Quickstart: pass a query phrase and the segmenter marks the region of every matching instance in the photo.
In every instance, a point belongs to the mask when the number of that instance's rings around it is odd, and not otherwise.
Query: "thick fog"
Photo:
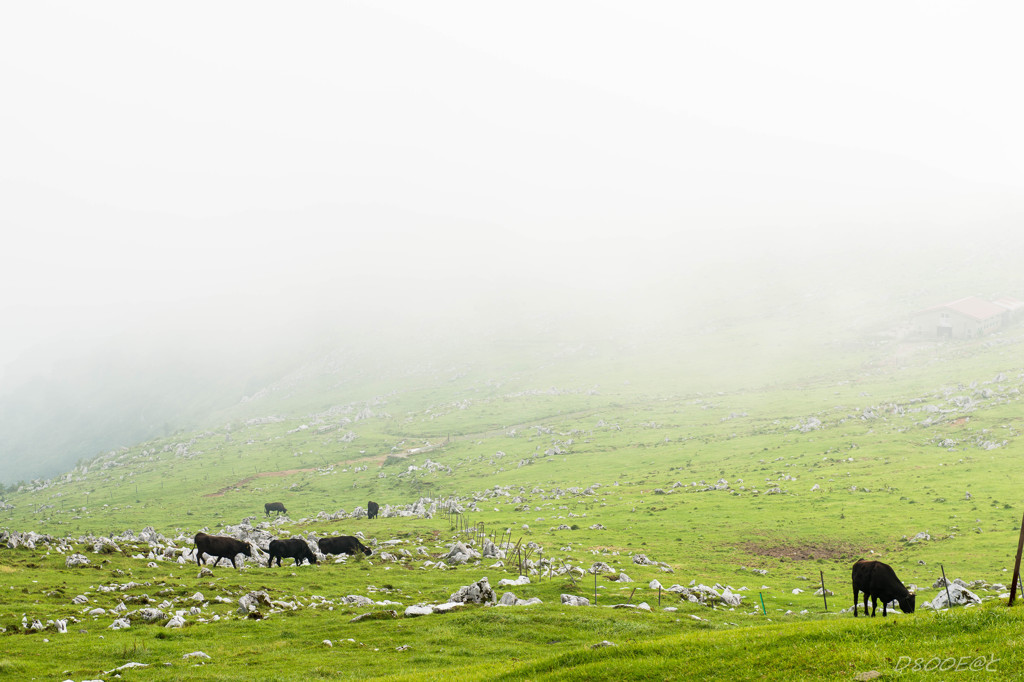
[[[1017,34],[1024,11],[1014,3],[872,2],[843,6],[815,2],[625,3],[575,2],[204,3],[62,2],[6,3],[0,10],[0,202],[5,239],[0,264],[0,394],[12,395],[39,376],[102,382],[103,372],[74,364],[99,350],[143,368],[148,354],[204,352],[256,356],[299,342],[311,329],[436,324],[451,329],[572,310],[620,327],[672,316],[709,290],[770,291],[776,276],[790,276],[778,295],[792,295],[792,273],[828,270],[852,279],[834,285],[839,302],[857,298],[858,280],[878,280],[926,257],[951,268],[1017,245],[1024,193],[1024,93],[1015,85],[1024,50]],[[11,448],[0,462],[27,456]]]

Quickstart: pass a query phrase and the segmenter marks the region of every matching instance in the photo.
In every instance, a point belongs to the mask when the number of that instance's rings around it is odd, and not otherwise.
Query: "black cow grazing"
[[[372,555],[372,550],[364,546],[357,537],[351,536],[336,536],[338,537],[320,538],[317,543],[321,553],[325,554],[343,554],[354,555],[359,551],[363,552],[366,556]]]
[[[279,513],[287,513],[287,511],[283,504],[279,502],[270,502],[265,504],[265,512],[268,517],[272,510]]]
[[[311,564],[318,564],[317,558],[303,538],[291,538],[282,540],[276,539],[271,541],[268,548],[269,554],[268,567],[270,567],[276,558],[277,564],[280,568],[282,558],[294,558],[296,566],[300,565],[305,558]]]
[[[377,517],[379,510],[379,506],[377,502],[369,501],[367,506],[368,516],[369,519],[373,519]]]
[[[906,613],[913,613],[915,609],[916,595],[910,592],[898,578],[892,568],[888,565],[879,561],[859,559],[852,567],[852,579],[854,602],[854,616],[857,617],[858,593],[864,592],[864,610],[867,615],[868,600],[870,596],[872,605],[871,616],[874,617],[878,599],[883,602],[883,617],[887,616],[886,605],[893,600],[897,600],[901,610]]]
[[[197,565],[203,565],[201,559],[204,554],[216,557],[215,566],[222,558],[230,560],[233,568],[237,568],[235,561],[236,555],[240,554],[251,557],[253,552],[249,543],[231,537],[221,536],[213,536],[200,532],[195,535],[196,555]]]

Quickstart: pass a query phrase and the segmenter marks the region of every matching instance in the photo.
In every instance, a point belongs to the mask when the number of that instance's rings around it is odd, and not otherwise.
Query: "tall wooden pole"
[[[944,570],[944,566],[940,563],[940,569],[942,572],[942,577],[947,597],[947,608],[952,608],[953,605],[951,600],[950,593],[948,588],[949,584],[948,580],[945,575]]]
[[[1024,551],[1024,517],[1022,517],[1021,527],[1013,574],[1013,583],[1008,604],[1009,606],[1013,606],[1015,600],[1018,582],[1020,575],[1020,567],[1022,555],[1022,551]]]

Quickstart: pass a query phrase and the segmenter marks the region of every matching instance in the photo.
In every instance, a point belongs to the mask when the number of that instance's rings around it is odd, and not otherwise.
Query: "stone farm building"
[[[916,334],[923,337],[957,339],[969,339],[979,337],[999,330],[1021,319],[1024,314],[1024,301],[1006,297],[990,301],[975,296],[971,296],[925,310],[914,316],[913,327]]]

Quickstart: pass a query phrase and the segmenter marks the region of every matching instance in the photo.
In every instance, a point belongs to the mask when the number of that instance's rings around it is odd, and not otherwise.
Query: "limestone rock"
[[[449,601],[459,603],[481,603],[492,604],[496,603],[497,599],[493,589],[490,587],[487,576],[483,578],[475,583],[461,588],[455,593],[451,595]]]
[[[574,606],[589,606],[590,602],[587,598],[566,594],[561,594],[561,602],[563,605]]]

